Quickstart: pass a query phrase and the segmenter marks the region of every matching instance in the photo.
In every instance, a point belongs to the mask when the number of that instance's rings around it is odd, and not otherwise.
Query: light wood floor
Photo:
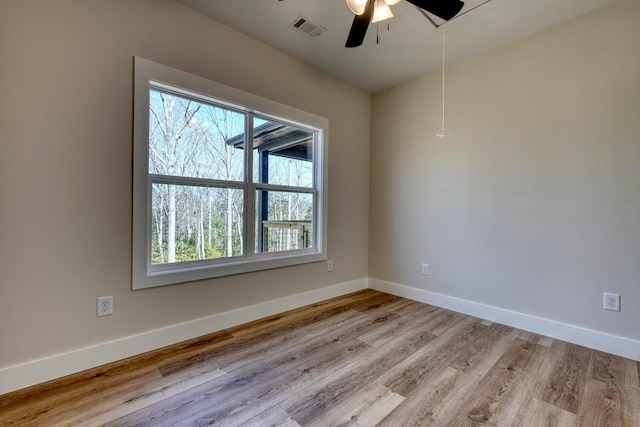
[[[365,290],[272,317],[28,389],[0,396],[0,425],[57,426],[196,426],[211,425],[234,426],[398,426],[421,425],[452,426],[640,426],[640,368],[637,362],[371,290]]]

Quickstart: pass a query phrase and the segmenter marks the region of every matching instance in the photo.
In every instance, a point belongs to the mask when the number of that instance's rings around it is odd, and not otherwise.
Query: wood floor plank
[[[610,355],[596,350],[591,351],[590,367],[582,404],[579,410],[580,420],[594,420],[600,425],[618,425],[623,426],[640,425],[640,402],[637,398],[640,394],[640,385],[636,374],[639,363],[626,359]]]
[[[571,427],[578,426],[578,416],[548,403],[540,400],[527,394],[519,406],[518,412],[513,422],[514,426],[551,427],[561,426],[562,427]]]
[[[0,415],[1,425],[59,425],[67,423],[93,406],[98,402],[110,399],[116,394],[130,392],[131,387],[140,392],[156,382],[162,377],[155,367],[148,367],[143,370],[123,372],[117,376],[108,376],[102,382],[93,377],[86,382],[79,382],[77,387],[71,386],[66,389],[55,388],[61,391],[60,395],[54,396],[48,395],[42,399],[25,399],[12,405],[0,405]],[[96,397],[95,401],[81,398],[89,394]]]
[[[434,312],[438,310],[436,307],[425,307],[423,310],[415,312],[405,316],[398,316],[383,325],[382,324],[358,336],[359,339],[375,347],[379,347],[393,340],[399,336],[411,331],[412,329],[419,328],[424,331],[428,330],[428,324],[432,323],[434,318]]]
[[[439,427],[449,427],[455,425],[450,422],[464,410],[464,402],[468,402],[471,396],[478,394],[479,390],[478,385],[482,378],[481,376],[469,374],[448,368],[454,371],[455,375],[450,378],[454,381],[450,385],[446,383],[442,386],[444,391],[447,387],[451,387],[444,397],[435,401],[431,411],[432,415],[428,418],[421,421],[419,425]]]
[[[541,400],[545,401],[572,413],[577,414],[580,405],[589,367],[589,362],[591,355],[591,350],[574,344],[557,342],[561,350],[561,358],[557,361],[549,383],[543,392]]]
[[[402,298],[393,295],[387,294],[381,292],[377,292],[370,297],[371,298],[364,299],[350,306],[350,308],[371,315],[375,315],[386,310],[386,305],[398,301]]]
[[[50,427],[55,426],[230,426],[335,426],[339,425],[388,426],[454,426],[479,425],[516,426],[640,426],[640,363],[455,312],[371,290],[363,290],[246,324],[0,397],[0,426]]]
[[[305,308],[298,309],[262,320],[252,322],[246,326],[237,327],[229,330],[234,336],[234,352],[243,346],[254,346],[256,342],[261,342],[288,334],[315,323],[338,316],[342,313],[355,310],[361,313],[370,309],[376,309],[382,305],[381,301],[395,301],[398,297],[388,295],[375,291],[361,291],[350,295],[342,299],[336,298],[329,300],[329,304],[317,303]],[[389,316],[389,313],[381,313],[381,316]]]
[[[294,420],[303,425],[310,423],[332,408],[338,405],[351,394],[375,381],[382,375],[405,359],[426,346],[434,338],[430,334],[419,331],[412,331],[378,348],[370,347],[368,351],[346,369],[334,376],[329,382],[323,381],[308,388],[302,393],[296,395],[286,400],[282,403],[283,408],[289,412]]]
[[[470,376],[453,368],[445,367],[406,396],[403,402],[381,421],[379,425],[384,427],[407,426],[415,426],[430,425],[434,423],[438,418],[439,413],[442,409],[443,404],[451,399],[456,390],[464,387],[463,383],[467,382],[468,387],[477,382],[480,378]]]
[[[390,302],[384,306],[385,311],[402,316],[409,316],[417,312],[420,312],[426,309],[429,310],[435,309],[437,307],[407,299],[403,298],[396,299],[398,300]]]
[[[640,388],[640,382],[637,374],[639,363],[630,360],[618,357],[595,350],[592,351],[590,378],[603,382],[613,384],[621,388],[629,387]]]
[[[384,294],[374,291],[366,290],[350,294],[343,297],[338,297],[293,310],[228,329],[227,332],[231,334],[237,339],[255,339],[259,337],[270,336],[295,329],[355,308],[360,308],[373,301],[378,301]]]
[[[270,409],[243,423],[237,425],[244,427],[263,427],[267,426],[274,427],[300,427],[300,424],[291,419],[288,413],[278,406],[271,408]],[[227,423],[226,419],[223,425],[226,427],[235,427],[234,423]]]
[[[538,334],[532,332],[526,331],[520,331],[520,332],[518,337],[522,339],[530,342],[548,347],[551,347],[554,341],[553,338],[542,336]]]
[[[542,336],[538,341],[537,343],[540,345],[547,347],[552,347],[555,340],[553,338]]]
[[[535,344],[537,344],[539,341],[541,337],[540,335],[529,331],[519,331],[518,336],[520,339],[531,342]]]
[[[179,356],[191,352],[202,352],[204,347],[215,345],[225,342],[232,338],[230,334],[223,331],[192,340],[154,352],[146,353],[129,359],[125,361],[120,361],[81,373],[82,381],[74,376],[60,380],[63,385],[68,381],[73,383],[73,386],[65,386],[61,393],[59,385],[41,395],[40,399],[46,399],[48,407],[41,405],[40,411],[36,418],[31,414],[32,419],[29,423],[35,423],[44,418],[48,426],[57,424],[60,418],[60,425],[71,425],[77,414],[85,415],[91,413],[95,413],[98,407],[102,412],[108,407],[106,403],[117,404],[118,399],[114,400],[113,396],[136,394],[136,390],[144,390],[148,391],[153,388],[159,378],[158,365],[169,358]],[[93,402],[82,398],[89,393],[93,396]],[[29,413],[26,409],[21,409],[22,417]],[[22,402],[29,402],[32,400],[23,397]],[[65,403],[60,410],[60,401]],[[20,396],[21,392],[15,394]]]
[[[281,400],[299,393],[307,387],[317,384],[319,379],[328,377],[334,371],[340,371],[367,349],[367,345],[351,337],[344,337],[324,345],[323,351],[316,351],[303,357],[286,357],[278,363],[269,364],[273,375],[259,379],[259,384],[246,384],[246,388],[231,389],[232,394],[225,390],[216,390],[216,401],[209,400],[209,404],[201,409],[191,407],[189,416],[183,416],[182,420],[187,422],[191,421],[197,424],[203,420],[210,422],[231,419],[235,422],[247,420],[272,406],[275,397]],[[228,374],[232,376],[239,375],[244,368]]]
[[[208,335],[119,361],[108,364],[31,387],[0,396],[0,410],[7,410],[14,407],[40,401],[49,401],[56,407],[56,402],[76,399],[79,396],[86,394],[88,390],[117,387],[117,384],[130,381],[146,369],[153,368],[159,363],[177,355],[182,355],[191,351],[201,351],[205,347],[232,339],[232,335],[225,331],[220,331]]]
[[[445,332],[433,339],[423,351],[415,353],[412,357],[408,358],[385,373],[381,379],[387,387],[405,397],[422,382],[427,380],[437,372],[447,366],[451,359],[457,357],[460,352],[474,340],[479,332],[487,328],[476,319],[469,317],[460,322],[456,322]],[[455,339],[450,338],[455,335]]]
[[[517,416],[518,402],[527,396],[530,376],[526,374],[531,365],[532,357],[537,345],[517,338],[502,356],[477,385],[478,393],[474,394],[461,404],[461,409],[457,416],[451,421],[451,425],[513,425],[512,420]]]
[[[425,331],[437,336],[446,332],[454,325],[464,320],[468,320],[470,317],[463,314],[444,309],[439,309],[436,311],[440,313],[440,317],[435,316],[432,323],[423,326]],[[477,321],[478,325],[483,328],[487,326],[481,324],[481,319],[473,319]]]
[[[126,390],[118,389],[115,396],[104,396],[100,404],[87,407],[77,413],[77,418],[66,417],[62,423],[56,424],[52,423],[51,426],[57,425],[64,426],[100,426],[108,423],[112,420],[121,418],[185,392],[226,374],[221,368],[201,369],[197,371],[185,371],[180,374],[175,374],[156,380],[154,384],[147,384],[142,392],[136,389]]]
[[[453,358],[448,365],[465,373],[474,373],[478,375],[484,375],[497,361],[519,334],[517,330],[500,324],[493,324],[478,334],[476,339],[471,342],[457,357]]]
[[[345,336],[325,341],[316,341],[309,345],[297,350],[271,362],[270,365],[282,370],[294,370],[302,374],[309,374],[311,381],[316,381],[331,373],[339,371],[345,367],[352,365],[354,361],[363,357],[366,352],[371,348],[368,345],[355,338],[349,336]]]
[[[640,395],[640,389],[626,388],[621,388],[612,383],[607,383],[591,379],[587,380],[582,404],[579,412],[580,422],[581,425],[633,427],[640,425],[640,405],[638,402],[638,395]]]
[[[307,344],[307,342],[319,338],[328,341],[328,337],[344,335],[344,331],[356,328],[363,324],[372,321],[371,317],[354,310],[349,310],[318,322],[278,334],[270,334],[257,341],[248,341],[240,345],[235,346],[217,354],[215,359],[225,369],[230,372],[242,366],[254,363],[258,360],[264,362],[277,357],[284,352],[294,350]]]
[[[284,376],[278,379],[279,383],[271,385],[272,391],[244,401],[242,405],[237,408],[241,413],[232,415],[235,420],[246,420],[249,416],[253,416],[256,410],[263,410],[269,406],[269,401],[274,393],[278,393],[280,399],[284,399],[288,393],[293,393],[298,389],[305,386],[305,383],[312,384],[318,378],[348,362],[351,357],[356,357],[359,351],[366,349],[366,345],[350,337],[350,332],[358,333],[369,328],[376,327],[381,323],[380,317],[374,317],[355,312],[357,317],[350,317],[351,321],[336,328],[327,328],[326,334],[319,334],[309,339],[288,339],[284,344],[276,347],[285,350],[266,353],[258,356],[261,363],[268,363],[271,367],[280,369],[286,372],[298,372],[307,378],[295,377],[295,383],[288,387]],[[222,416],[231,417],[225,407],[218,407],[216,411],[209,412],[206,417],[213,418]],[[282,388],[287,388],[283,393]]]
[[[374,383],[366,386],[350,396],[339,404],[332,408],[320,417],[308,424],[309,427],[344,426],[362,426],[367,427],[376,425],[399,405],[405,398],[391,391],[382,385]]]
[[[166,426],[185,425],[192,424],[194,419],[205,418],[216,419],[208,416],[212,408],[218,411],[230,411],[233,406],[239,405],[253,394],[264,392],[266,383],[271,383],[283,374],[271,368],[263,365],[232,376],[223,376],[193,388],[174,397],[146,407],[132,414],[117,419],[105,425],[110,426]]]

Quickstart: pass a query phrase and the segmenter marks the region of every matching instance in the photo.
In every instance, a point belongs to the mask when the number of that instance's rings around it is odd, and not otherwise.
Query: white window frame
[[[327,199],[328,177],[327,170],[328,140],[328,119],[188,73],[135,56],[134,63],[133,175],[132,266],[132,289],[136,290],[231,275],[327,260]],[[174,263],[160,266],[151,264],[151,187],[149,175],[149,88],[157,88],[200,98],[221,106],[246,113],[250,120],[254,115],[314,131],[316,135],[313,154],[314,168],[314,187],[313,248],[280,252],[256,252],[254,231],[255,217],[255,193],[259,189],[290,190],[293,187],[282,187],[253,182],[253,167],[252,126],[247,126],[247,137],[245,153],[245,181],[241,185],[245,192],[244,213],[244,256],[183,263]]]

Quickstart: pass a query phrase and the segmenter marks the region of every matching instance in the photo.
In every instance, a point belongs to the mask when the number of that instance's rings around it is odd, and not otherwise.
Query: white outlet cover
[[[113,314],[113,298],[111,295],[106,297],[101,297],[97,298],[97,313],[96,313],[98,317],[105,316]]]
[[[620,295],[612,293],[604,292],[603,295],[603,309],[607,310],[619,312],[620,310]]]
[[[422,263],[421,266],[421,274],[424,275],[429,275],[429,265],[426,263]]]

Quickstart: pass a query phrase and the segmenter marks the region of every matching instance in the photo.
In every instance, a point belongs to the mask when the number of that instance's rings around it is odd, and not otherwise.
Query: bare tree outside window
[[[149,108],[149,173],[154,181],[152,188],[152,263],[159,264],[237,256],[243,254],[243,190],[224,186],[224,182],[242,182],[244,178],[244,152],[226,143],[230,135],[244,134],[245,116],[237,112],[157,90],[151,90]],[[189,185],[179,185],[164,183],[162,177],[190,177]]]

